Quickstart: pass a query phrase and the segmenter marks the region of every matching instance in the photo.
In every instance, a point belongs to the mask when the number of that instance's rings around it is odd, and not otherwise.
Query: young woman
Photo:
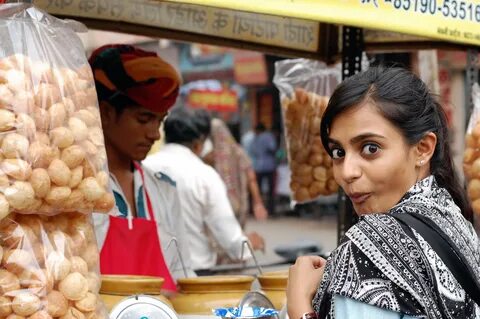
[[[476,281],[480,283],[480,244],[471,224],[467,220],[471,218],[471,211],[462,186],[454,170],[450,152],[446,118],[442,108],[429,92],[425,84],[413,74],[401,68],[373,68],[345,80],[333,93],[323,119],[321,129],[322,141],[333,160],[334,177],[352,202],[360,221],[349,230],[339,246],[327,261],[318,257],[302,257],[291,267],[287,294],[290,319],[317,318],[480,318],[480,308],[465,291],[437,254],[418,232],[413,232],[410,237],[391,213],[417,213],[428,218],[443,231],[466,261]]]

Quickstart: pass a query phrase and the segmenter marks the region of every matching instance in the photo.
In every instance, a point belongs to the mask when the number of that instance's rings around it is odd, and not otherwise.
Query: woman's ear
[[[436,147],[437,139],[436,135],[432,132],[429,132],[417,143],[416,148],[417,162],[417,166],[421,166],[429,162],[433,155]]]

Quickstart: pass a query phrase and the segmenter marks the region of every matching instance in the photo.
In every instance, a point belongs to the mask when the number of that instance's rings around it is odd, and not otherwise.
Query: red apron
[[[157,230],[157,225],[153,213],[153,209],[145,182],[143,170],[139,164],[134,162],[135,168],[140,172],[143,184],[150,220],[139,218],[132,219],[133,226],[130,230],[128,218],[116,217],[110,216],[110,224],[103,247],[100,254],[100,268],[102,274],[135,275],[144,275],[161,277],[165,279],[162,289],[176,291],[176,285],[172,277],[164,259]]]

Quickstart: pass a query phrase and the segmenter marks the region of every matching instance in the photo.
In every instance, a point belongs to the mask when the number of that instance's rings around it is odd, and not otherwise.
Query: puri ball
[[[71,272],[77,272],[83,275],[83,276],[87,276],[88,272],[88,266],[86,262],[80,257],[79,256],[75,256],[70,259],[71,267]]]
[[[85,158],[85,152],[82,148],[82,147],[77,145],[73,145],[64,149],[62,152],[61,156],[61,160],[71,169],[72,169],[78,166],[82,163]]]
[[[39,198],[43,198],[47,196],[47,195],[50,191],[51,184],[50,177],[47,170],[42,168],[37,168],[32,171],[32,174],[29,181],[33,188],[35,192],[36,197]]]
[[[0,317],[3,318],[4,318],[11,314],[13,310],[12,309],[11,305],[12,301],[11,299],[5,296],[0,296]]]
[[[46,263],[47,270],[53,277],[55,281],[60,281],[66,278],[70,272],[71,268],[71,262],[62,254],[56,251],[52,251],[47,258]]]
[[[296,201],[302,202],[306,201],[310,199],[310,194],[308,188],[302,187],[301,187],[294,193],[294,197]]]
[[[19,275],[31,266],[33,262],[32,254],[24,250],[20,249],[13,249],[3,254],[3,265],[5,269],[14,274]]]
[[[52,319],[52,318],[48,312],[44,310],[41,310],[36,312],[27,319]]]
[[[59,283],[59,290],[66,298],[70,300],[77,301],[82,299],[86,297],[88,290],[88,283],[85,277],[78,273],[71,273],[64,279]]]
[[[60,319],[85,319],[85,315],[80,311],[77,309],[73,307],[70,307],[67,311],[67,313]]]
[[[86,124],[81,119],[74,117],[73,117],[69,119],[68,125],[70,130],[71,130],[73,135],[76,142],[80,142],[87,139],[89,134],[88,128]]]
[[[32,171],[31,167],[29,163],[23,160],[19,159],[6,159],[1,162],[0,168],[3,172],[12,178],[16,180],[23,181],[27,180],[30,176]]]
[[[31,117],[27,114],[23,113],[19,113],[17,117],[17,125],[16,123],[17,130],[20,134],[29,138],[29,139],[33,139],[35,137],[36,133],[36,127],[35,122],[32,117]]]
[[[97,119],[95,115],[90,112],[90,111],[85,109],[81,109],[75,113],[75,117],[81,120],[89,127],[93,127],[97,126]]]
[[[87,278],[88,288],[89,292],[95,293],[95,294],[99,292],[101,284],[101,281],[98,275],[97,274],[93,272],[89,272],[87,275],[86,280]]]
[[[88,292],[85,298],[75,302],[75,307],[81,311],[84,312],[90,312],[95,311],[97,304],[97,297],[95,294]]]
[[[24,136],[16,133],[10,133],[4,137],[2,144],[2,152],[4,157],[12,159],[21,158],[25,158],[28,152],[29,147],[29,143],[28,139]]]
[[[11,186],[5,189],[4,194],[11,208],[20,211],[25,209],[30,206],[35,199],[35,191],[30,183],[26,182],[17,181]]]
[[[46,144],[38,141],[34,141],[30,146],[28,152],[28,160],[34,168],[47,168],[55,157],[55,155],[52,148]]]
[[[467,190],[469,198],[473,201],[473,200],[480,199],[480,180],[478,179],[472,179],[468,184]]]
[[[41,306],[41,302],[39,298],[35,295],[29,292],[21,292],[13,299],[12,306],[13,311],[18,315],[23,316],[29,316],[40,310]]]
[[[56,146],[62,149],[71,146],[74,142],[74,138],[73,134],[70,129],[69,129],[65,127],[58,127],[50,131],[50,135],[51,143]]]
[[[62,293],[58,291],[54,290],[47,295],[47,312],[53,317],[60,317],[64,316],[67,312],[69,305],[68,301]]]
[[[15,114],[12,112],[5,109],[0,109],[0,132],[3,132],[11,130],[15,125]]]
[[[106,213],[110,211],[114,208],[115,204],[115,200],[113,195],[109,192],[105,192],[102,196],[102,197],[98,199],[95,203],[95,210],[100,212],[104,212]]]
[[[4,219],[5,218],[9,215],[10,211],[10,205],[8,201],[5,197],[4,195],[0,194],[0,220]],[[0,255],[0,259],[1,261],[1,257]]]
[[[82,181],[78,187],[79,189],[83,194],[85,198],[89,201],[95,201],[101,198],[103,195],[105,191],[99,184],[97,180],[93,177],[87,177]]]
[[[20,283],[18,277],[16,276],[12,273],[4,269],[0,269],[0,296],[4,296],[8,294],[10,292],[12,292],[16,291],[20,289]]]
[[[67,164],[63,161],[59,159],[54,159],[50,164],[48,168],[48,173],[51,181],[58,186],[66,186],[70,183],[71,175],[71,171]]]

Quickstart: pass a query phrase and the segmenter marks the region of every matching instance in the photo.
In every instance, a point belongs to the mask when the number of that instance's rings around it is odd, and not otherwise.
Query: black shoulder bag
[[[459,252],[450,238],[429,218],[417,213],[394,213],[389,215],[394,217],[400,224],[404,230],[412,239],[416,239],[412,230],[413,229],[419,233],[438,255],[465,291],[476,304],[480,306],[480,286],[474,276],[471,268],[463,255]]]

